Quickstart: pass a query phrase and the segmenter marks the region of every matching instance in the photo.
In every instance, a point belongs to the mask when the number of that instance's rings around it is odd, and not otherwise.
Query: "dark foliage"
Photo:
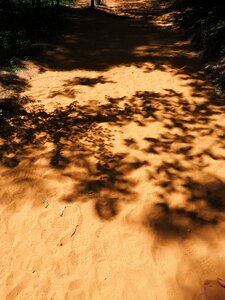
[[[63,1],[45,1],[41,0],[25,1],[1,0],[0,3],[0,66],[9,66],[13,67],[16,61],[16,58],[21,57],[25,58],[28,54],[31,44],[37,41],[41,38],[47,37],[49,33],[55,29],[59,30],[64,25],[65,21],[61,12],[64,9],[59,7],[60,4],[69,4],[71,0]]]
[[[221,93],[225,92],[225,19],[224,1],[216,0],[173,0],[169,7],[169,11],[175,12],[175,20],[187,33],[190,37],[193,44],[196,48],[200,50],[201,61],[209,72],[217,87],[217,91]]]

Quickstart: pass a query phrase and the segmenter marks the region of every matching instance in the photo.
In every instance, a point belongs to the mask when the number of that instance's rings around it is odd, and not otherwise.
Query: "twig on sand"
[[[64,212],[67,207],[68,206],[64,206],[61,211],[60,214],[61,218],[63,216]]]
[[[80,226],[77,224],[71,235],[72,238],[74,236],[76,232],[78,227]]]

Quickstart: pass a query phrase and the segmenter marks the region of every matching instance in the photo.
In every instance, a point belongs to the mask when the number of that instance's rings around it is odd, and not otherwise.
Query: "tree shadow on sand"
[[[158,233],[166,238],[186,238],[196,231],[203,227],[217,225],[224,220],[225,202],[225,183],[215,175],[211,175],[209,170],[211,163],[215,163],[218,167],[224,160],[224,135],[225,129],[221,117],[225,110],[222,99],[213,100],[207,100],[203,103],[189,104],[182,95],[175,93],[176,97],[180,98],[179,105],[173,105],[169,102],[161,103],[158,107],[160,113],[156,119],[163,123],[166,131],[156,138],[148,137],[144,138],[149,145],[143,150],[147,153],[151,154],[153,159],[158,157],[162,158],[160,164],[154,164],[149,172],[149,180],[159,187],[158,197],[160,200],[150,211],[144,221],[146,226],[157,231]],[[168,94],[165,98],[169,99],[174,92],[169,89]]]
[[[135,183],[128,177],[133,171],[146,165],[150,166],[149,180],[161,187],[160,199],[162,203],[155,206],[163,218],[170,220],[170,214],[180,215],[188,222],[198,220],[202,226],[209,223],[199,220],[203,217],[196,213],[199,201],[195,201],[195,209],[177,208],[173,209],[167,196],[178,191],[187,195],[187,203],[192,202],[194,188],[190,187],[190,171],[205,167],[208,159],[221,160],[222,156],[209,147],[195,149],[198,137],[211,137],[218,148],[223,148],[224,129],[221,124],[214,122],[209,129],[208,123],[214,118],[221,115],[224,111],[223,101],[214,95],[212,91],[203,80],[204,77],[199,67],[198,59],[178,33],[168,28],[156,26],[153,16],[150,11],[138,19],[134,9],[130,15],[123,17],[104,11],[68,9],[68,17],[70,24],[66,31],[61,32],[46,43],[34,46],[32,58],[42,70],[46,68],[58,71],[64,71],[80,69],[85,70],[104,71],[116,66],[128,66],[133,65],[141,68],[146,63],[151,63],[151,69],[145,69],[146,73],[156,70],[166,71],[169,67],[174,74],[182,77],[186,85],[190,87],[196,100],[195,104],[190,104],[183,94],[172,89],[165,89],[163,93],[148,91],[138,91],[131,97],[107,98],[107,104],[82,105],[75,101],[66,107],[59,107],[49,114],[42,106],[34,105],[30,109],[25,105],[32,100],[19,97],[18,93],[27,87],[26,83],[16,81],[17,97],[5,99],[2,104],[3,112],[0,117],[2,126],[0,152],[1,161],[6,167],[18,167],[22,161],[31,159],[31,163],[37,159],[31,154],[34,149],[43,147],[47,142],[54,145],[49,158],[49,166],[74,180],[74,190],[63,200],[84,199],[87,192],[95,204],[97,214],[102,218],[109,219],[119,213],[119,201],[136,200]],[[128,124],[133,122],[140,128],[150,126],[154,122],[160,122],[166,131],[155,137],[146,137],[147,148],[138,150],[149,155],[162,157],[160,165],[154,165],[151,161],[134,159],[130,161],[129,150],[136,145],[133,138],[124,141],[127,147],[127,152],[113,152],[113,141],[114,135],[110,127],[124,128]],[[65,81],[62,88],[50,93],[50,98],[61,95],[74,99],[76,95],[73,89],[74,85],[84,85],[92,87],[99,83],[104,84],[109,81],[103,75],[95,78],[78,77]],[[75,165],[82,170],[83,176],[67,170],[70,165]],[[153,224],[147,212],[146,225]],[[171,156],[169,162],[163,159],[165,153]],[[209,201],[203,197],[203,201],[210,208]],[[214,224],[215,216],[208,220]],[[161,225],[152,226],[159,231]],[[204,96],[206,101],[196,101]],[[203,189],[204,183],[199,182]],[[7,83],[7,78],[2,81]]]
[[[119,201],[128,201],[136,199],[135,184],[129,176],[133,171],[144,166],[150,166],[149,180],[161,188],[159,196],[162,202],[156,205],[156,211],[160,210],[156,222],[148,215],[146,224],[153,225],[154,230],[169,230],[169,223],[171,219],[171,232],[176,233],[176,226],[180,228],[177,233],[187,234],[192,226],[190,222],[199,226],[210,224],[216,225],[219,221],[214,212],[225,210],[222,202],[224,186],[220,180],[212,179],[206,183],[197,181],[190,177],[189,171],[207,167],[207,159],[219,160],[223,158],[222,155],[216,154],[209,146],[195,151],[197,140],[201,137],[211,137],[217,144],[217,148],[224,148],[223,135],[223,128],[217,124],[211,124],[210,130],[207,125],[211,117],[221,113],[221,107],[210,103],[190,105],[180,93],[175,96],[181,98],[177,107],[170,103],[172,90],[163,95],[152,92],[138,92],[131,98],[122,97],[121,99],[108,98],[108,103],[103,105],[81,105],[75,101],[66,107],[57,109],[48,114],[43,107],[34,105],[32,109],[27,109],[23,99],[11,100],[7,98],[7,105],[1,116],[2,129],[0,135],[1,140],[0,153],[2,163],[9,168],[17,167],[21,161],[32,158],[31,163],[36,159],[32,154],[35,148],[41,148],[46,142],[53,144],[54,148],[49,159],[49,165],[62,174],[74,180],[74,190],[69,195],[65,195],[64,200],[69,201],[86,199],[87,193],[95,203],[95,207],[98,214],[101,218],[109,219],[118,213]],[[155,165],[148,160],[141,160],[129,157],[129,151],[135,144],[134,139],[126,139],[127,152],[114,152],[113,147],[114,134],[109,127],[123,128],[130,123],[135,123],[140,129],[150,125],[155,122],[161,122],[168,132],[161,134],[156,138],[146,137],[145,142],[149,145],[140,151],[151,154],[153,158],[157,156],[162,157],[159,165]],[[194,203],[192,209],[170,207],[171,195],[177,192],[187,196],[186,201]],[[198,211],[200,204],[213,213],[205,218]],[[71,172],[68,167],[74,165],[79,167],[83,174]],[[178,225],[174,224],[177,215],[179,220],[184,220],[184,228],[179,224],[183,222],[178,221]],[[221,197],[213,202],[214,193],[218,196],[221,190]],[[167,162],[163,158],[165,154],[169,154],[170,158]],[[180,133],[173,133],[176,128],[180,129]],[[204,190],[205,184],[209,190]],[[196,137],[196,127],[198,132]]]
[[[0,133],[1,142],[0,151],[1,161],[3,165],[9,168],[17,168],[23,160],[30,160],[31,165],[40,157],[35,157],[35,149],[41,149],[47,143],[52,143],[54,148],[49,159],[49,165],[63,175],[73,179],[75,183],[73,192],[69,195],[65,195],[64,200],[69,202],[75,199],[86,199],[87,195],[96,202],[95,207],[99,216],[103,218],[108,219],[117,214],[118,210],[118,201],[132,200],[135,194],[132,190],[134,183],[126,176],[133,170],[142,166],[146,162],[132,161],[126,160],[127,153],[113,153],[110,141],[112,134],[108,129],[101,126],[105,123],[122,125],[130,121],[135,108],[128,104],[121,108],[116,104],[101,105],[98,107],[81,106],[76,101],[65,108],[59,108],[51,113],[47,113],[42,107],[36,105],[31,109],[24,108],[24,104],[20,104],[20,100],[5,99],[3,103],[6,103],[1,119],[2,129]],[[78,173],[79,181],[77,185],[77,174],[72,172],[68,171],[67,166],[76,165],[83,173]]]
[[[71,9],[67,11],[69,26],[64,31],[42,43],[34,45],[31,55],[33,61],[43,68],[61,71],[70,70],[85,70],[104,71],[116,66],[125,65],[134,65],[139,66],[146,62],[150,62],[154,65],[153,69],[165,70],[165,66],[174,68],[178,74],[179,72],[198,79],[203,75],[199,70],[198,57],[194,57],[191,49],[179,33],[169,28],[157,26],[155,23],[153,14],[151,10],[145,10],[145,18],[136,18],[141,11],[134,7],[131,16],[123,16],[119,15],[119,9],[115,13],[105,10]],[[128,4],[124,6],[124,11],[129,11]],[[142,17],[144,12],[141,12]]]
[[[132,174],[137,170],[144,169],[148,176],[149,188],[148,193],[154,196],[155,202],[149,199],[149,208],[145,208],[141,222],[149,234],[153,232],[162,245],[176,241],[185,241],[197,235],[205,237],[210,229],[218,228],[224,220],[225,204],[225,182],[209,170],[212,163],[218,168],[223,165],[225,144],[225,129],[222,120],[225,111],[224,100],[216,96],[208,86],[200,69],[197,56],[193,56],[190,49],[180,35],[169,28],[156,27],[150,14],[142,19],[112,15],[104,11],[74,10],[69,10],[69,19],[71,23],[69,30],[56,36],[48,43],[34,46],[33,60],[43,69],[47,68],[58,71],[83,70],[105,71],[116,66],[128,66],[133,65],[140,68],[146,63],[152,64],[149,69],[145,67],[146,74],[155,70],[165,71],[169,68],[173,74],[182,77],[184,85],[188,86],[195,101],[191,102],[186,95],[172,87],[158,92],[147,90],[138,90],[130,97],[126,96],[113,98],[109,96],[104,104],[97,100],[87,105],[74,101],[65,107],[60,106],[52,112],[47,112],[44,107],[32,103],[31,99],[20,97],[19,93],[28,87],[26,82],[16,82],[17,96],[5,98],[1,103],[0,158],[2,175],[12,177],[16,185],[37,185],[38,190],[47,190],[49,186],[45,176],[38,181],[33,175],[39,164],[38,160],[44,156],[48,168],[61,178],[71,179],[72,188],[63,190],[63,195],[60,199],[67,203],[78,201],[92,201],[97,217],[103,220],[111,220],[117,216],[125,203],[139,200],[140,189]],[[61,95],[76,100],[74,85],[83,85],[93,88],[99,83],[105,84],[109,81],[103,74],[92,77],[78,77],[63,81],[63,86],[46,95],[46,99]],[[116,136],[114,129],[125,131],[131,123],[139,133],[146,128],[150,131],[142,139],[143,144],[134,136],[124,136],[124,149],[114,149]],[[193,295],[194,280],[190,275],[190,280],[181,278],[186,294]],[[153,134],[150,129],[156,124],[160,124],[160,130]],[[178,271],[188,266],[181,261]],[[48,148],[47,155],[44,149]],[[132,150],[137,151],[131,155]]]

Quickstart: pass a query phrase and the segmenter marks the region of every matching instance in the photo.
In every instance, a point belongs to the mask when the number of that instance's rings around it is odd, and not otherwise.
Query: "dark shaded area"
[[[144,63],[152,62],[153,66],[150,71],[146,66],[146,73],[155,69],[164,70],[166,66],[174,69],[178,73],[185,74],[192,78],[203,78],[203,73],[199,70],[198,58],[190,54],[191,49],[178,33],[169,29],[158,27],[154,24],[154,11],[146,11],[147,17],[138,19],[133,10],[133,15],[129,16],[119,16],[107,10],[72,9],[68,11],[68,28],[56,36],[52,36],[47,43],[40,43],[32,47],[32,60],[44,68],[49,68],[53,70],[73,70],[78,69],[103,71],[115,66],[123,65],[135,65],[139,67]],[[125,7],[129,10],[128,3]]]
[[[184,208],[171,208],[165,203],[160,203],[156,205],[154,213],[156,214],[156,218],[152,220],[150,225],[155,231],[161,235],[166,239],[173,238],[187,238],[193,231],[198,229],[204,226],[210,226],[218,224],[216,217],[214,217],[211,219],[206,219],[200,215],[199,215],[197,211],[189,211]]]
[[[216,225],[223,221],[223,217],[221,220],[221,215],[225,210],[225,183],[216,178],[211,177],[210,181],[205,180],[202,183],[191,179],[183,184],[187,190],[189,195],[186,201],[186,207],[182,207],[182,208],[170,206],[172,203],[168,201],[156,204],[154,210],[153,217],[149,214],[150,226],[166,239],[171,238],[186,238],[203,227]],[[192,205],[192,209],[188,208],[189,204],[190,203],[194,204],[194,210]],[[163,188],[168,189],[169,184]]]
[[[98,76],[100,77],[94,78],[82,77],[74,78],[74,80],[70,80],[65,83],[64,86],[83,85],[93,87],[97,84],[100,83],[100,84],[109,83],[113,81],[109,81],[102,76]]]
[[[24,103],[20,105],[20,99],[15,100],[11,99],[6,99],[1,103],[3,112],[0,118],[2,127],[0,134],[1,141],[0,152],[1,161],[6,167],[13,168],[18,166],[27,153],[27,146],[30,146],[34,153],[36,148],[40,149],[48,141],[53,143],[55,147],[50,159],[49,164],[54,168],[60,171],[65,170],[68,165],[73,164],[78,166],[85,171],[85,175],[83,179],[79,177],[79,186],[75,185],[74,192],[70,195],[65,196],[65,201],[72,201],[76,195],[82,199],[83,195],[87,198],[87,194],[95,200],[97,213],[103,218],[108,219],[117,214],[118,201],[133,200],[134,194],[131,187],[135,185],[130,180],[126,178],[126,175],[146,163],[137,161],[131,162],[126,161],[127,153],[122,153],[112,154],[109,141],[112,136],[110,132],[101,127],[102,123],[116,122],[121,123],[128,122],[131,116],[133,109],[130,105],[120,109],[116,105],[112,104],[99,106],[98,109],[86,106],[82,106],[75,102],[65,108],[57,109],[51,113],[47,113],[40,107],[34,106],[31,112],[24,108]],[[94,166],[89,162],[89,158],[94,156],[96,161]],[[76,175],[68,173],[64,176],[68,176],[76,180]],[[63,154],[66,150],[70,152],[69,157]],[[33,157],[30,163],[34,163],[37,158]]]
[[[7,90],[17,94],[21,92],[26,88],[28,87],[28,83],[23,79],[19,77],[14,73],[6,72],[2,72],[0,75],[0,84],[2,88],[4,91]]]
[[[224,135],[225,131],[224,125],[220,125],[211,121],[215,116],[222,116],[225,111],[224,103],[222,99],[216,101],[208,99],[205,103],[190,105],[186,99],[180,94],[170,91],[158,102],[157,109],[161,114],[152,114],[155,119],[163,123],[168,132],[161,134],[156,138],[150,137],[145,139],[148,144],[144,151],[153,155],[153,159],[158,156],[163,157],[169,154],[160,164],[153,164],[148,179],[161,188],[157,195],[161,202],[157,204],[146,213],[145,226],[157,231],[158,235],[167,239],[172,238],[186,238],[203,228],[210,226],[215,226],[224,220],[225,204],[225,183],[215,176],[207,174],[207,169],[210,165],[211,161],[224,161],[224,155],[220,153],[225,149]],[[172,105],[169,100],[172,93],[181,100],[177,106]],[[201,138],[205,139],[207,137],[213,140],[214,147],[211,145],[201,145]],[[182,205],[176,204],[178,196],[186,200]],[[195,172],[203,174],[195,179]],[[175,129],[179,129],[179,135]]]
[[[94,87],[98,84],[115,83],[115,82],[107,80],[104,76],[98,76],[97,78],[81,77],[75,77],[74,79],[66,80],[61,89],[58,89],[54,91],[49,94],[49,98],[53,98],[60,95],[66,96],[66,97],[74,99],[76,97],[76,93],[74,90],[75,87],[81,85],[85,86]]]
[[[0,67],[9,67],[13,69],[21,68],[22,64],[18,58],[23,59],[28,58],[31,45],[41,39],[47,38],[53,32],[58,32],[65,26],[66,22],[65,16],[66,12],[64,5],[73,2],[70,0],[25,0],[21,1],[13,0],[0,0]]]
[[[200,52],[200,56],[202,63],[206,65],[207,70],[217,87],[217,91],[224,94],[225,88],[225,79],[224,75],[225,65],[225,19],[224,4],[219,0],[175,0],[173,1],[166,1],[169,5],[167,9],[174,14],[174,22],[180,26],[187,34],[190,38],[193,44]]]

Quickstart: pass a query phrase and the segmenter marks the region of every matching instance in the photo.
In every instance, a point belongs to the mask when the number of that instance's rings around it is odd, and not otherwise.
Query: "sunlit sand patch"
[[[35,98],[35,104],[43,106],[48,111],[52,111],[59,106],[64,107],[68,105],[74,101],[78,101],[84,105],[86,105],[91,101],[96,101],[96,104],[102,104],[107,103],[107,97],[118,98],[125,96],[129,98],[135,95],[139,91],[145,91],[163,93],[167,94],[167,90],[173,90],[178,93],[182,93],[190,102],[200,101],[200,98],[196,99],[191,96],[191,91],[187,80],[183,85],[183,81],[177,76],[173,74],[173,70],[168,68],[164,71],[154,70],[154,66],[150,64],[144,64],[138,67],[132,66],[115,67],[106,72],[71,71],[69,72],[56,72],[48,71],[38,75],[35,79],[31,81],[31,88],[23,94],[23,96]],[[177,99],[175,96],[169,100]],[[46,93],[48,90],[48,96]]]

